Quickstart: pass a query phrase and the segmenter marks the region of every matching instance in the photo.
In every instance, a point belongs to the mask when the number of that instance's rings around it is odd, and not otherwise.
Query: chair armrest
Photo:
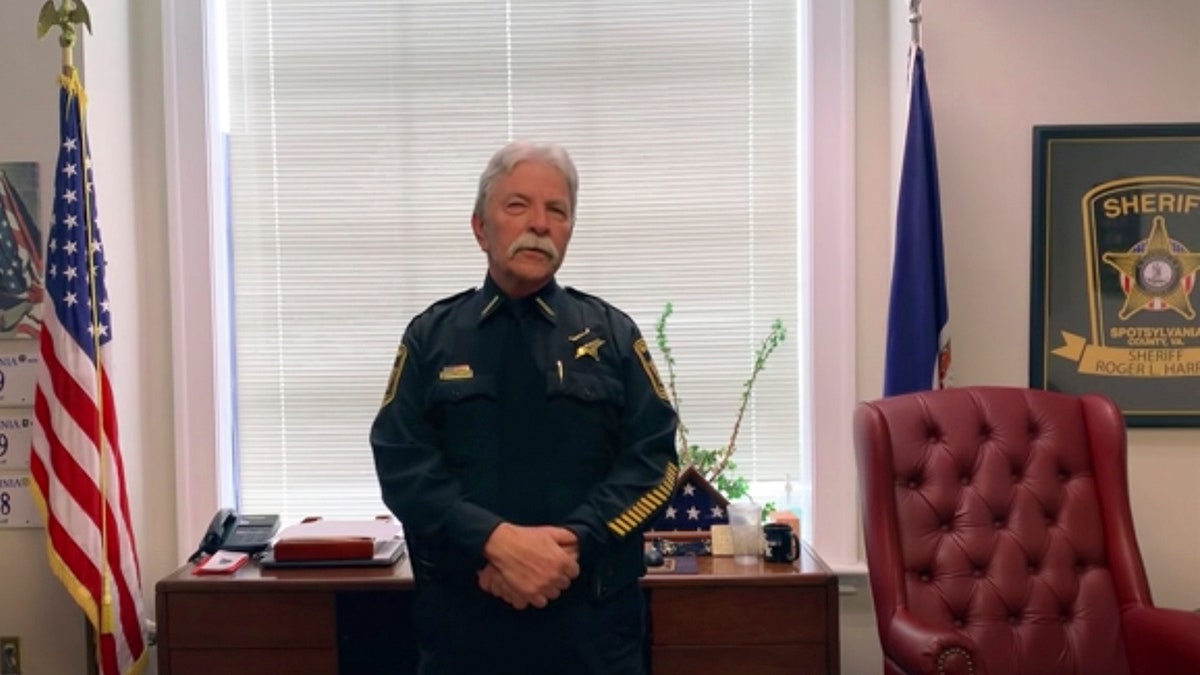
[[[1200,673],[1200,614],[1171,609],[1148,607],[1135,607],[1122,612],[1122,625],[1126,649],[1132,672],[1136,675],[1145,675],[1161,673]]]
[[[905,671],[911,674],[948,675],[986,675],[986,670],[974,641],[960,632],[935,627],[902,609],[896,612],[889,623],[883,646],[884,653]]]

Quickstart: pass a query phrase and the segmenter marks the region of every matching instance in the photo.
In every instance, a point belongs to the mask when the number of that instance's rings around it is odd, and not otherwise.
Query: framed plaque
[[[1030,387],[1075,393],[1100,392],[1117,401],[1129,426],[1195,426],[1200,424],[1200,327],[1194,294],[1200,262],[1200,124],[1192,125],[1051,126],[1034,127],[1033,208],[1030,363]]]
[[[42,299],[45,289],[41,257],[44,253],[42,230],[37,221],[39,213],[39,165],[35,162],[0,162],[0,270],[4,274],[0,279],[0,339],[17,338],[37,338],[42,322]]]

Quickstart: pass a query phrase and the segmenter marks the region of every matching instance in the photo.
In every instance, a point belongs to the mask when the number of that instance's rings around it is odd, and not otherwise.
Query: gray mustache
[[[514,256],[522,250],[535,250],[543,252],[547,255],[554,261],[559,260],[559,253],[556,246],[551,239],[544,237],[539,237],[530,233],[524,233],[513,242],[508,251],[509,258]]]

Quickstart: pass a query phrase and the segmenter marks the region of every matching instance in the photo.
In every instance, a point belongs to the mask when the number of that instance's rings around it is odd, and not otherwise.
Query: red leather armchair
[[[1133,529],[1127,488],[1125,427],[1120,411],[1108,398],[1004,387],[968,387],[904,395],[860,404],[855,413],[854,432],[863,502],[866,551],[886,674],[1059,675],[1156,675],[1200,673],[1200,614],[1154,608]],[[1199,514],[1162,514],[1168,518],[1197,518]]]

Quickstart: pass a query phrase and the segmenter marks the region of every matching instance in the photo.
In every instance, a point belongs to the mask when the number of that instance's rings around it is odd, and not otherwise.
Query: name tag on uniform
[[[473,372],[470,366],[465,364],[446,366],[442,368],[439,374],[439,380],[446,381],[470,379],[473,377]]]

